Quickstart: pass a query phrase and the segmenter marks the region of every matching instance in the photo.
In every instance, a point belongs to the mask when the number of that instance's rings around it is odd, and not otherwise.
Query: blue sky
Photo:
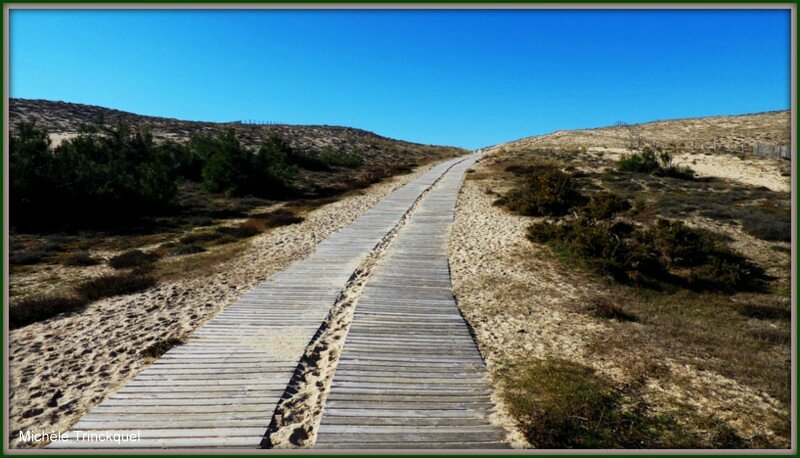
[[[138,113],[195,120],[220,121],[254,119],[299,124],[331,124],[363,128],[390,137],[419,142],[474,148],[555,130],[609,125],[620,119],[627,122],[784,109],[790,108],[790,11],[701,11],[583,11],[551,10],[503,11],[34,11],[11,11],[10,34],[11,97],[60,100],[99,105]]]

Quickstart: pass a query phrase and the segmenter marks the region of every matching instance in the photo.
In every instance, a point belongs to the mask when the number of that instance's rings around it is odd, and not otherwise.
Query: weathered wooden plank
[[[501,441],[506,438],[506,434],[499,430],[486,427],[482,432],[441,432],[437,431],[403,432],[375,432],[365,428],[364,432],[350,433],[333,433],[325,431],[325,443],[345,443],[364,444],[390,442],[419,443],[453,442],[476,443]]]
[[[506,432],[490,424],[488,417],[493,408],[482,359],[452,295],[446,249],[446,238],[463,172],[469,164],[454,168],[424,200],[411,220],[401,231],[367,284],[359,301],[335,374],[317,437],[316,447],[345,448],[351,447],[384,448],[482,448],[505,447]]]
[[[76,449],[123,449],[127,448],[131,449],[164,448],[193,448],[226,447],[238,446],[252,448],[257,448],[261,443],[263,436],[239,437],[171,438],[145,439],[133,441],[117,442],[100,440],[88,441],[56,441],[51,444],[51,448]]]
[[[485,442],[442,442],[438,441],[424,442],[373,442],[356,444],[352,443],[339,443],[319,442],[315,444],[315,448],[328,449],[393,449],[397,450],[412,449],[477,449],[481,450],[498,449],[508,449],[509,447],[507,443],[503,441]]]

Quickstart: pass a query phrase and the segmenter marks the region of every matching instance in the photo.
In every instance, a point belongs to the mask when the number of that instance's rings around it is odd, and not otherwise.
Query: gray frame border
[[[714,9],[771,9],[790,10],[791,34],[790,58],[791,74],[791,184],[792,226],[791,299],[792,303],[791,372],[792,397],[791,406],[791,449],[739,449],[733,450],[709,449],[651,449],[635,450],[595,449],[591,450],[543,449],[531,449],[502,451],[420,450],[396,449],[376,450],[268,449],[242,450],[187,449],[170,450],[169,455],[245,455],[262,454],[285,455],[380,455],[389,454],[422,455],[440,454],[445,455],[708,455],[797,455],[797,199],[797,39],[797,3],[694,3],[690,4],[672,3],[572,3],[568,4],[550,3],[317,3],[160,3],[156,4],[136,3],[77,3],[9,3],[3,5],[3,159],[3,346],[3,439],[3,454],[18,455],[165,455],[162,449],[138,449],[78,450],[10,449],[7,442],[9,427],[9,332],[8,323],[9,275],[8,252],[8,204],[9,98],[10,94],[9,67],[10,9],[38,10],[47,9],[69,10],[76,9],[107,10],[288,10],[351,10],[372,9],[395,10],[471,10],[600,9],[604,10],[629,9],[658,9],[681,10]]]

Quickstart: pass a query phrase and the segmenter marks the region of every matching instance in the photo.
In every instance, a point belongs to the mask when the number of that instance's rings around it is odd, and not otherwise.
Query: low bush
[[[511,164],[513,165],[506,166],[504,170],[515,175],[520,176],[525,176],[530,174],[534,172],[536,168],[535,166],[524,165],[518,164]]]
[[[149,252],[144,252],[136,249],[127,251],[113,257],[108,260],[108,265],[116,269],[133,268],[139,268],[151,265],[159,259],[159,255],[157,253]]]
[[[691,180],[695,179],[695,171],[688,167],[681,167],[672,165],[661,169],[660,173],[664,176],[684,180]]]
[[[375,167],[363,171],[357,175],[354,179],[342,187],[342,191],[346,191],[350,189],[364,189],[393,175],[390,170],[382,167]],[[395,172],[400,173],[407,173],[402,166],[395,167]]]
[[[167,256],[177,256],[200,253],[207,251],[204,247],[192,243],[176,242],[168,242],[159,246],[158,251]]]
[[[295,214],[291,211],[286,209],[279,209],[265,214],[253,215],[254,220],[266,228],[271,228],[301,223],[304,219],[304,218]]]
[[[751,335],[760,340],[769,343],[769,344],[784,347],[791,345],[791,330],[786,329],[762,328],[762,329],[751,331]]]
[[[690,180],[694,178],[694,171],[687,167],[680,167],[676,166],[672,163],[673,159],[671,153],[663,150],[655,150],[649,147],[645,147],[641,152],[631,153],[621,158],[617,164],[619,170],[630,172],[644,173],[681,179]]]
[[[763,270],[735,254],[722,252],[711,254],[705,264],[692,268],[689,277],[689,287],[700,290],[717,290],[729,292],[742,291],[755,291],[763,289]]]
[[[82,297],[75,295],[50,295],[48,296],[26,298],[16,302],[11,303],[9,307],[9,329],[16,329],[37,322],[42,321],[62,313],[74,311],[85,305],[88,301]]]
[[[640,401],[629,407],[624,404],[624,393],[613,386],[611,381],[597,374],[592,368],[564,360],[554,360],[540,361],[534,360],[524,363],[519,363],[505,372],[507,379],[503,393],[510,412],[517,420],[528,441],[536,448],[551,449],[578,448],[623,448],[662,447],[668,444],[670,423],[658,417],[649,415],[647,405]]]
[[[661,169],[661,165],[655,151],[647,147],[643,151],[636,153],[631,153],[619,159],[618,164],[618,168],[623,171],[643,173],[653,173]]]
[[[193,137],[190,143],[194,156],[199,158],[201,178],[205,189],[210,192],[232,195],[250,195],[264,197],[284,197],[294,192],[291,182],[296,173],[296,167],[289,163],[289,156],[293,151],[282,139],[272,136],[264,142],[255,154],[243,147],[237,138],[235,130],[231,129],[216,135],[201,135]]]
[[[608,193],[596,193],[591,196],[588,203],[583,207],[583,211],[590,216],[596,219],[608,219],[618,213],[626,211],[630,209],[631,205],[629,201],[616,195]]]
[[[217,240],[224,235],[217,231],[199,231],[197,232],[193,232],[189,234],[184,236],[179,239],[180,243],[188,245],[199,243],[203,243],[212,242]]]
[[[564,215],[574,207],[582,203],[583,199],[577,191],[574,183],[568,175],[554,167],[548,166],[534,167],[526,177],[523,185],[511,191],[499,199],[497,203],[504,205],[513,212],[530,216],[553,216]]]
[[[91,256],[89,252],[80,252],[74,253],[66,257],[63,261],[63,265],[68,266],[90,266],[99,264],[100,260]]]
[[[44,262],[45,258],[48,254],[45,250],[37,249],[28,249],[30,250],[19,251],[15,251],[9,254],[9,263],[12,265],[35,265]]]
[[[309,151],[289,149],[288,159],[290,163],[307,170],[316,171],[329,171],[332,165],[318,153],[313,151]]]
[[[738,310],[741,315],[751,318],[762,320],[791,320],[791,309],[789,303],[784,307],[775,306],[775,305],[751,303],[746,303],[739,306]]]
[[[234,226],[221,226],[215,229],[218,233],[240,239],[252,237],[259,234],[263,231],[263,227],[257,222],[251,220]]]
[[[335,151],[329,148],[322,151],[319,156],[320,160],[329,165],[350,168],[355,168],[363,165],[363,159],[357,154],[353,152]]]
[[[130,272],[128,273],[114,274],[94,278],[79,285],[76,289],[77,292],[88,300],[96,300],[107,297],[132,293],[137,292],[155,285],[155,279],[151,276],[137,272]]]
[[[780,207],[760,205],[753,205],[740,208],[734,212],[741,224],[744,231],[750,235],[763,240],[770,241],[791,242],[791,213],[787,207]]]
[[[650,230],[638,237],[639,241],[652,247],[659,255],[661,261],[667,269],[679,266],[696,266],[701,265],[709,261],[709,257],[722,249],[717,239],[712,236],[710,232],[687,227],[683,222],[658,219]]]
[[[527,237],[535,243],[550,243],[567,250],[569,254],[599,273],[624,283],[637,283],[644,286],[653,286],[662,282],[682,282],[686,286],[700,290],[744,291],[761,289],[763,285],[764,271],[732,251],[706,231],[690,228],[678,221],[657,220],[650,228],[638,228],[624,222],[590,219],[584,215],[556,224],[542,222],[529,225]]]

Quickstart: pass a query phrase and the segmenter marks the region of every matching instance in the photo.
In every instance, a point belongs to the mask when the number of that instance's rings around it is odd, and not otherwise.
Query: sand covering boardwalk
[[[171,350],[118,391],[86,414],[66,435],[67,439],[51,443],[50,448],[102,448],[231,447],[254,448],[260,446],[279,400],[283,394],[303,353],[350,277],[377,244],[394,228],[416,200],[452,166],[465,159],[457,158],[437,165],[422,176],[392,193],[352,224],[321,243],[313,255],[292,265],[257,287],[189,336],[187,343]],[[94,440],[75,440],[89,433],[105,433],[140,434],[142,440],[117,443],[101,436]]]
[[[446,245],[455,205],[466,169],[474,162],[474,157],[455,166],[431,191],[420,204],[409,223],[402,229],[372,274],[358,303],[334,377],[317,436],[316,448],[507,448],[504,431],[491,425],[488,420],[492,407],[489,388],[485,380],[485,366],[452,294]]]

